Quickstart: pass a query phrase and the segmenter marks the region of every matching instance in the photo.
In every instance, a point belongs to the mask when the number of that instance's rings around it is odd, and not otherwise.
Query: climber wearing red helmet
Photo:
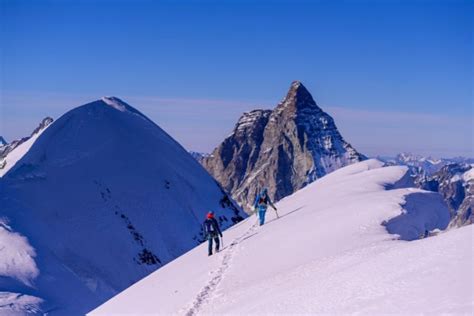
[[[208,255],[211,256],[212,254],[213,239],[216,244],[216,248],[215,249],[218,253],[220,246],[219,236],[222,237],[222,233],[219,226],[218,222],[215,218],[213,212],[212,211],[207,214],[207,217],[203,224],[204,235],[208,240],[209,244],[208,249]]]

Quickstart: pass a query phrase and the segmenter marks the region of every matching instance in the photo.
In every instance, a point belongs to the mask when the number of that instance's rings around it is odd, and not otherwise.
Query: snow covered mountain
[[[159,127],[138,111],[117,98],[107,97],[72,110],[61,117],[41,134],[30,149],[0,181],[0,307],[0,315],[35,313],[53,315],[82,315],[162,266],[199,244],[202,238],[201,223],[208,211],[213,210],[224,229],[241,220],[245,215],[223,191],[217,183],[192,156]]]
[[[441,170],[445,166],[449,164],[459,163],[470,164],[474,164],[474,159],[472,158],[461,157],[451,158],[443,158],[425,157],[425,156],[408,153],[401,153],[394,157],[384,157],[378,158],[386,162],[390,165],[404,165],[410,167],[411,171],[414,176],[429,176]]]
[[[449,207],[451,216],[450,227],[458,227],[474,223],[474,216],[472,211],[474,208],[474,185],[473,181],[468,175],[471,171],[474,165],[474,159],[465,157],[447,158],[437,158],[427,157],[406,153],[402,153],[393,158],[384,158],[383,160],[389,165],[404,165],[409,167],[410,173],[414,186],[427,190],[440,193]]]
[[[317,105],[308,91],[301,82],[295,81],[291,85],[286,97],[278,105],[274,110],[255,110],[244,114],[237,123],[231,135],[226,138],[213,152],[210,156],[201,160],[202,164],[219,182],[245,209],[249,211],[257,193],[263,186],[267,187],[270,197],[277,200],[289,195],[317,179],[341,167],[366,159],[342,138],[335,125],[334,120]]]
[[[439,192],[444,198],[450,210],[451,219],[450,224],[451,227],[458,227],[474,223],[474,216],[473,212],[474,206],[474,169],[473,165],[453,163],[445,166],[435,173],[430,176],[420,177],[417,181],[419,187],[435,192]]]
[[[3,137],[0,137],[0,178],[17,163],[16,162],[22,158],[41,134],[53,121],[53,118],[47,117],[41,121],[38,127],[34,130],[30,136],[15,140],[10,143],[6,142]]]
[[[199,162],[201,162],[204,158],[209,156],[209,154],[207,153],[191,151],[189,151],[189,152],[193,158],[194,158]]]
[[[474,275],[472,258],[474,225],[439,233],[436,237],[423,238],[430,231],[447,228],[449,218],[449,211],[439,194],[412,188],[403,188],[408,168],[400,166],[383,167],[382,161],[368,160],[338,170],[318,180],[277,203],[280,219],[275,218],[274,211],[268,211],[269,220],[264,226],[256,227],[256,217],[252,216],[224,232],[225,250],[208,259],[205,245],[199,246],[121,293],[89,314],[94,316],[123,314],[146,315],[283,315],[305,314],[344,315],[348,314],[379,315],[393,314],[402,315],[472,314],[474,307],[472,282]]]

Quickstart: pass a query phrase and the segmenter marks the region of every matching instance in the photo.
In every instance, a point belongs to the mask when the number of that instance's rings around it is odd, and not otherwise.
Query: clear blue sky
[[[42,117],[50,115],[56,118],[71,108],[106,95],[118,96],[145,113],[189,149],[209,152],[231,131],[241,112],[259,107],[272,108],[283,97],[292,80],[301,80],[312,93],[319,105],[333,116],[344,137],[363,153],[387,155],[405,151],[438,156],[473,155],[473,1],[144,1],[71,1],[22,1],[0,0],[1,86],[0,134],[10,139],[29,134]]]

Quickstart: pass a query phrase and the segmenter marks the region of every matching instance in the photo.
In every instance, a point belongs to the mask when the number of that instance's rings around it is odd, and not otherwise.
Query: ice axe
[[[277,213],[277,208],[273,207],[276,213],[278,219],[279,217],[280,219],[278,212]]]

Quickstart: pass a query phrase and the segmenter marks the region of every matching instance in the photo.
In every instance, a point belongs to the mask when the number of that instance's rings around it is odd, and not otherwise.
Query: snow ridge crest
[[[122,112],[126,112],[128,109],[128,105],[124,102],[118,98],[113,96],[106,96],[101,98],[101,100],[106,104]]]

